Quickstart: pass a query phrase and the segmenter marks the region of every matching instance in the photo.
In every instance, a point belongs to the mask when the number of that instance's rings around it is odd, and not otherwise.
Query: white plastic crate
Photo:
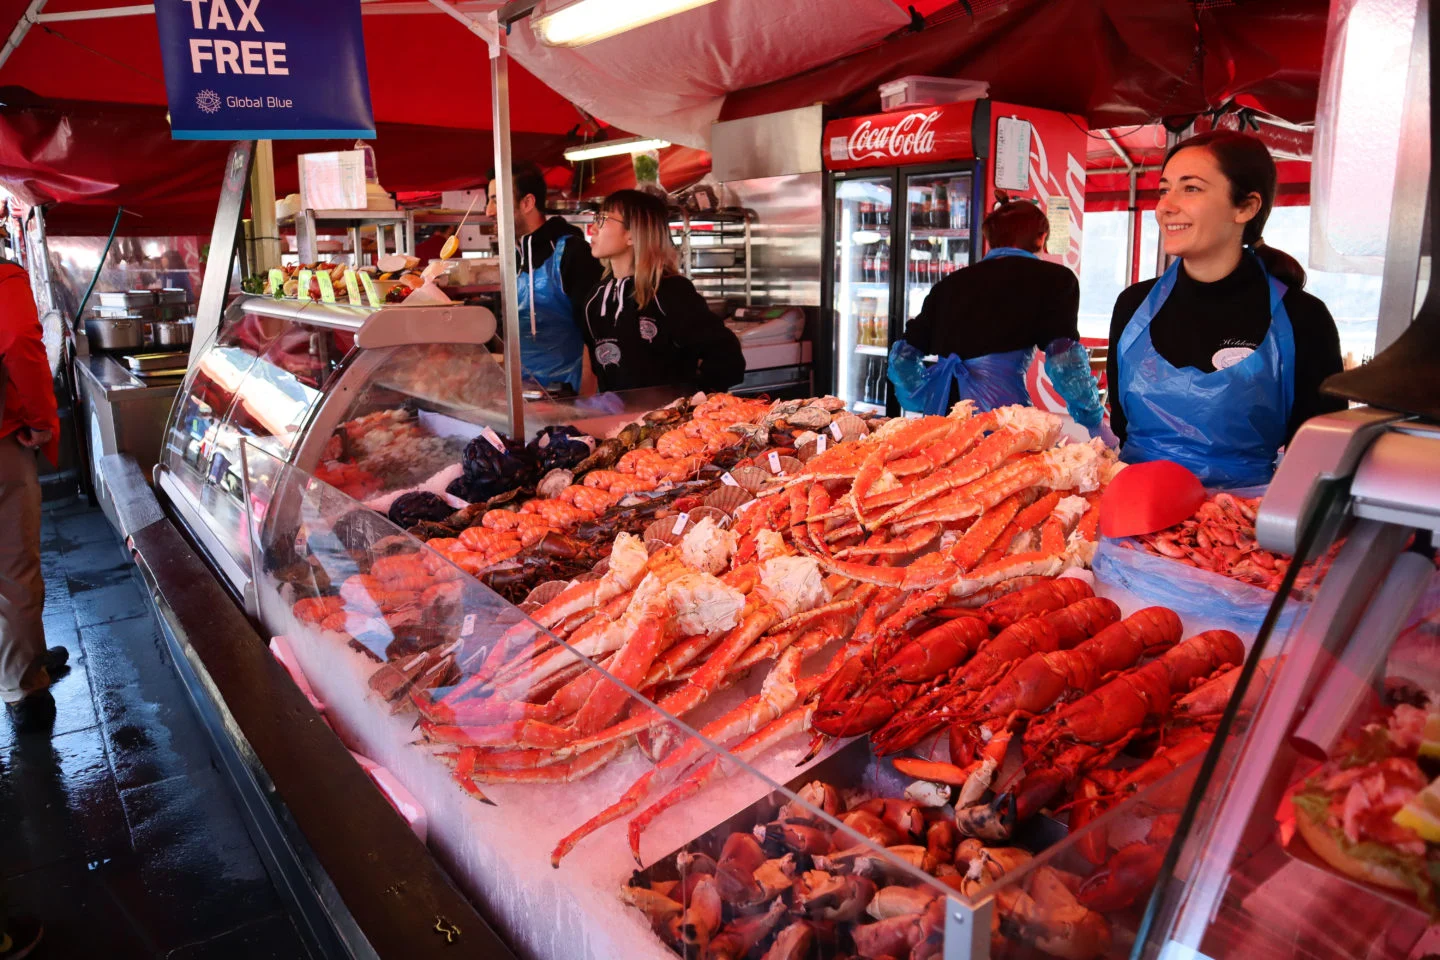
[[[879,85],[882,111],[887,112],[983,98],[988,95],[989,81],[981,81],[912,75]]]

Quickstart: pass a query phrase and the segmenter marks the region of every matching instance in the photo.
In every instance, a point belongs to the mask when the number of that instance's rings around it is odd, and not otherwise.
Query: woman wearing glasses
[[[635,190],[621,190],[607,197],[596,217],[590,244],[593,255],[604,265],[604,276],[586,302],[584,334],[601,391],[668,385],[693,386],[709,391],[725,390],[741,382],[746,366],[738,339],[709,309],[690,281],[678,273],[676,250],[670,238],[668,212],[663,200]]]

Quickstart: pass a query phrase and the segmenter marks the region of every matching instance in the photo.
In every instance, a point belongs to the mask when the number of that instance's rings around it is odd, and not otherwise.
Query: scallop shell
[[[724,527],[730,523],[731,515],[722,508],[710,505],[702,505],[689,510],[689,518],[691,525],[697,524],[708,516],[717,526]]]
[[[867,435],[870,431],[865,421],[850,413],[842,413],[835,416],[832,421],[831,431],[833,439],[834,428],[839,427],[841,441],[848,441],[855,440]]]
[[[803,466],[802,462],[798,459],[792,456],[781,455],[777,457],[780,468],[778,475],[794,476],[800,472]],[[768,457],[761,461],[768,467],[770,462]]]
[[[753,499],[751,492],[743,487],[724,485],[704,498],[704,504],[708,507],[716,508],[724,513],[729,517],[733,517],[742,505]]]
[[[567,487],[574,483],[574,475],[571,471],[561,468],[557,468],[550,471],[537,483],[536,490],[538,496],[542,498],[551,499],[555,498]]]
[[[534,603],[537,607],[551,601],[568,587],[568,581],[552,580],[540,584],[530,591],[523,603],[528,604]]]
[[[679,542],[685,532],[692,523],[687,518],[677,531],[677,518],[673,516],[653,521],[644,531],[644,540],[650,550],[654,552],[654,544],[664,545]]]
[[[734,468],[731,472],[731,476],[739,486],[752,493],[761,488],[771,477],[770,471],[757,467],[746,466]]]
[[[787,418],[790,425],[810,430],[818,430],[826,428],[832,420],[830,413],[819,407],[813,406],[806,406],[797,410]]]
[[[796,450],[796,457],[802,464],[806,463],[817,455],[818,441],[814,438],[810,439],[799,441]],[[827,450],[829,447],[827,440]]]

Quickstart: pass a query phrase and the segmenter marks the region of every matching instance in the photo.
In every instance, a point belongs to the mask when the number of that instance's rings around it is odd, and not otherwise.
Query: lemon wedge
[[[1422,739],[1419,750],[1420,756],[1435,757],[1440,757],[1440,713],[1432,713],[1427,716],[1425,725],[1422,734]]]
[[[447,260],[453,257],[458,250],[459,243],[458,234],[447,238],[440,252],[440,259]],[[1440,717],[1435,718],[1440,720]]]
[[[1426,843],[1440,843],[1440,817],[1428,810],[1416,805],[1407,804],[1394,815],[1393,820],[1396,824],[1414,830]]]

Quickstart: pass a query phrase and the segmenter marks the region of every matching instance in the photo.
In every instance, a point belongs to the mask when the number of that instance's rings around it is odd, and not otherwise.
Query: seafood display
[[[429,477],[457,458],[463,445],[454,440],[437,436],[426,429],[414,412],[403,407],[376,411],[342,423],[327,442],[314,475],[354,498],[364,500],[382,491],[411,486]]]
[[[618,892],[622,902],[642,912],[659,938],[682,956],[801,960],[808,957],[933,958],[944,955],[945,899],[953,891],[969,895],[994,888],[996,904],[991,920],[992,949],[1000,956],[1011,938],[1033,944],[1046,955],[1078,960],[1102,957],[1112,944],[1106,917],[1081,902],[1079,877],[1047,864],[1032,865],[1033,854],[1015,846],[990,846],[959,835],[949,804],[866,794],[816,780],[797,791],[805,804],[760,805],[751,831],[722,831],[698,839],[672,858],[635,877]],[[837,829],[820,811],[844,825]],[[1017,882],[997,884],[1014,873]]]
[[[1261,498],[1245,498],[1226,493],[1218,493],[1208,498],[1197,510],[1193,517],[1165,530],[1121,541],[1122,546],[1140,550],[1194,567],[1255,585],[1273,592],[1278,590],[1289,567],[1290,559],[1260,548],[1256,542],[1254,525]],[[1316,577],[1313,569],[1304,569],[1297,577],[1295,588],[1303,597]]]
[[[1234,632],[1186,628],[1173,610],[1097,596],[1091,575],[1102,491],[1123,465],[1102,444],[1061,442],[1059,417],[1020,406],[889,421],[852,417],[826,399],[778,403],[703,394],[645,417],[515,485],[440,519],[418,519],[409,537],[387,536],[289,598],[295,621],[370,655],[369,690],[407,725],[406,746],[433,756],[437,790],[463,790],[486,815],[515,808],[514,786],[574,790],[586,800],[560,816],[538,853],[557,869],[626,844],[640,867],[619,894],[677,954],[721,957],[926,957],[942,955],[946,896],[991,898],[994,954],[1095,958],[1123,951],[1128,912],[1143,909],[1237,678],[1246,647]],[[673,813],[729,800],[731,762],[826,762],[855,737],[871,768],[883,771],[887,790],[809,780],[802,797],[829,817],[764,800],[752,825],[698,838],[674,856]],[[1106,813],[1164,784],[1175,800],[1122,827]],[[491,586],[516,605],[477,624],[471,578]],[[1213,527],[1245,501],[1215,497],[1189,522]],[[440,515],[430,498],[405,501],[402,516]],[[1076,835],[1063,860],[1042,855],[1065,832]],[[376,416],[370,430],[406,428]]]

